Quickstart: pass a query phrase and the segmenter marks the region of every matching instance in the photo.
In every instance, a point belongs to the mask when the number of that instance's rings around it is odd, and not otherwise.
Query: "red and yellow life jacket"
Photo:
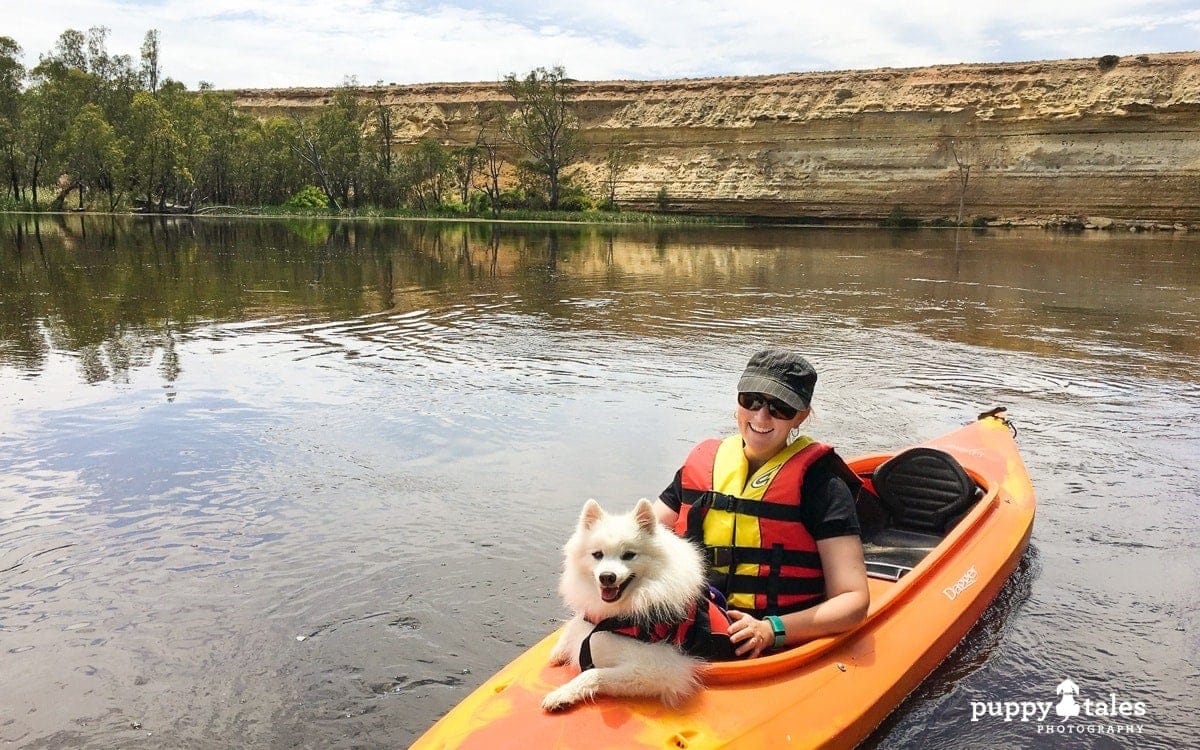
[[[675,532],[704,546],[709,558],[709,582],[727,596],[729,607],[759,617],[796,611],[814,605],[824,597],[824,579],[816,543],[800,519],[801,489],[806,470],[833,449],[802,436],[767,462],[751,477],[739,434],[724,440],[707,440],[692,450],[681,471],[683,494]]]

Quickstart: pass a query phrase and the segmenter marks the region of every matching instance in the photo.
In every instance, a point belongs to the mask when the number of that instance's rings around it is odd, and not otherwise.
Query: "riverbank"
[[[604,143],[628,144],[631,162],[615,183],[615,198],[622,206],[651,211],[664,202],[672,212],[834,221],[881,221],[897,210],[925,222],[954,220],[959,214],[963,169],[968,169],[963,219],[1053,221],[1057,217],[1103,217],[1135,225],[1200,224],[1200,51],[1065,60],[936,66],[657,81],[578,81],[573,88],[584,141],[594,145],[571,173],[597,195],[606,176]],[[474,144],[479,109],[513,104],[497,82],[366,87],[392,114],[399,147],[430,137],[450,147]],[[237,105],[258,117],[305,116],[331,100],[331,88],[232,90]]]
[[[895,214],[881,220],[842,221],[816,217],[785,218],[781,217],[728,216],[639,212],[571,211],[508,211],[496,216],[449,211],[432,213],[370,209],[333,211],[308,208],[222,206],[201,208],[194,212],[119,212],[80,210],[61,211],[0,210],[0,215],[102,215],[172,218],[213,218],[312,219],[382,219],[404,221],[460,222],[477,223],[622,225],[711,226],[826,228],[942,229],[1002,229],[1035,228],[1067,232],[1086,231],[1117,232],[1200,232],[1200,224],[1170,223],[1147,220],[1121,220],[1097,216],[1055,216],[977,219],[956,227],[953,221],[942,219],[930,220]]]
[[[46,216],[73,215],[191,218],[218,217],[223,218],[304,219],[385,219],[419,221],[442,221],[492,223],[547,223],[617,225],[654,224],[669,225],[748,225],[754,223],[753,217],[655,213],[628,211],[555,211],[513,210],[494,215],[458,211],[451,207],[444,211],[420,212],[401,209],[383,209],[367,208],[336,211],[310,208],[231,206],[202,206],[193,211],[174,210],[165,212],[88,210],[42,211],[26,209],[0,209],[0,214],[20,214]]]

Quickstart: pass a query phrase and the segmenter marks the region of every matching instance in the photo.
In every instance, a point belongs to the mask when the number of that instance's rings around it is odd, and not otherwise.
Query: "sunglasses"
[[[750,411],[757,411],[765,405],[771,417],[783,420],[791,420],[797,415],[798,410],[779,400],[760,393],[739,392],[737,397],[739,405]]]

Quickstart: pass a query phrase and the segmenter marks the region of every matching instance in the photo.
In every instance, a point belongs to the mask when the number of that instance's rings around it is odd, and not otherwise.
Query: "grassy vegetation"
[[[593,209],[579,211],[520,209],[509,209],[496,214],[468,210],[458,205],[451,205],[429,210],[398,208],[383,209],[371,207],[335,211],[325,208],[303,208],[283,206],[269,206],[243,209],[244,213],[265,216],[295,217],[384,218],[503,221],[560,222],[618,224],[747,224],[747,218],[626,211],[608,211]],[[231,213],[238,210],[232,207]]]
[[[605,224],[727,225],[746,225],[754,223],[753,219],[745,217],[611,210],[592,208],[580,210],[559,210],[516,208],[505,209],[496,214],[455,203],[427,209],[366,207],[335,209],[325,206],[291,202],[281,205],[246,206],[242,205],[198,206],[195,216],[240,216],[328,218],[386,218],[420,220],[512,221],[533,222],[559,222]],[[28,200],[17,202],[10,196],[1,196],[0,212],[51,212],[49,201],[40,201],[37,206]],[[103,200],[97,203],[87,200],[84,205],[84,213],[111,213]],[[129,213],[129,206],[121,206],[115,213]]]

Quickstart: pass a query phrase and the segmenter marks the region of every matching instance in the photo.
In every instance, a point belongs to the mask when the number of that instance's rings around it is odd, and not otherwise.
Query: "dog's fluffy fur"
[[[573,612],[549,658],[554,665],[571,663],[578,669],[580,645],[595,623],[609,617],[632,618],[644,623],[681,621],[706,585],[702,560],[695,546],[659,525],[649,500],[641,499],[633,512],[621,515],[607,515],[594,499],[584,505],[576,530],[564,548],[564,567],[559,589],[565,603]],[[595,667],[582,672],[546,696],[541,706],[548,711],[561,710],[598,695],[657,697],[672,707],[690,698],[699,688],[702,662],[688,656],[670,642],[648,643],[618,633],[596,632],[589,641]]]

